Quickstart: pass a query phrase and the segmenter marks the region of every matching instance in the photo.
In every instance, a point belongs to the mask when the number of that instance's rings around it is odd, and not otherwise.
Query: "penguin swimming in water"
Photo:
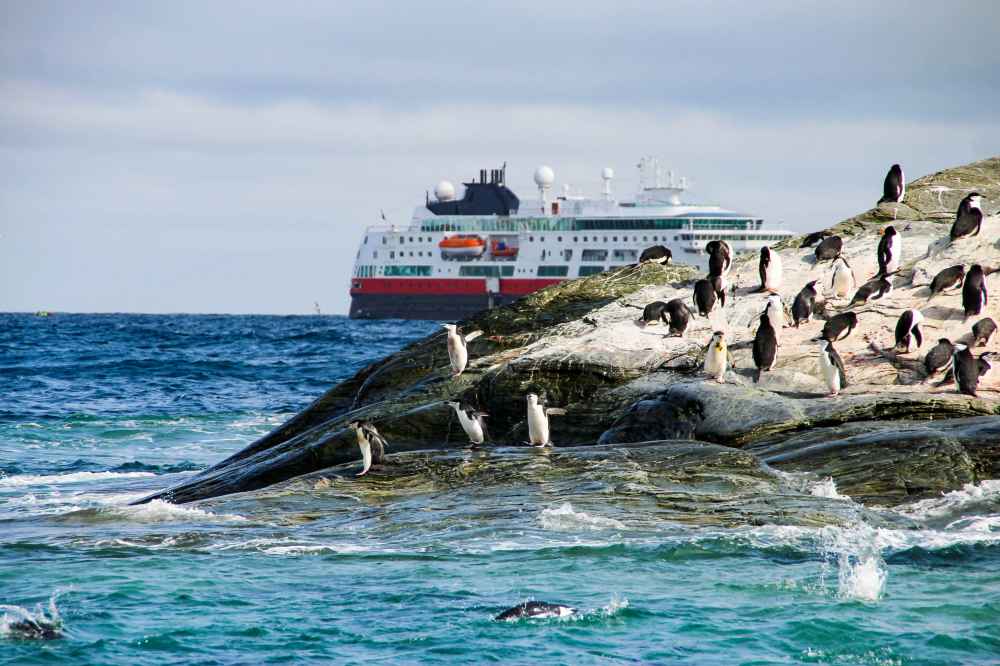
[[[804,237],[799,247],[804,248],[811,247],[821,242],[824,238],[832,235],[832,233],[826,230],[820,230],[822,231],[812,232]]]
[[[351,421],[348,425],[353,429],[363,460],[363,469],[357,476],[366,475],[373,464],[383,464],[385,457],[384,451],[387,446],[387,442],[379,433],[372,423],[365,421]]]
[[[846,312],[834,316],[825,323],[819,339],[824,339],[832,342],[846,339],[858,324],[858,318],[856,313],[850,312]]]
[[[538,446],[546,446],[550,444],[549,415],[565,415],[567,410],[559,408],[548,408],[540,402],[536,394],[531,393],[527,395],[527,416],[530,444]]]
[[[856,281],[853,270],[842,255],[834,263],[834,269],[831,281],[831,288],[837,298],[846,298],[856,289]]]
[[[815,249],[815,264],[825,261],[834,261],[840,257],[843,249],[843,240],[838,236],[833,235],[823,239]]]
[[[902,239],[900,234],[896,230],[894,226],[888,225],[881,233],[881,237],[877,249],[877,258],[879,270],[875,277],[886,277],[898,271],[900,267],[902,255]]]
[[[792,315],[795,328],[799,328],[801,322],[805,322],[809,321],[812,315],[817,295],[816,286],[818,280],[813,280],[805,285],[796,296],[792,306]]]
[[[987,345],[997,329],[997,323],[991,318],[987,317],[976,323],[972,328],[973,339],[970,346],[983,346]]]
[[[544,619],[566,617],[576,614],[576,609],[560,604],[555,604],[539,601],[528,601],[511,608],[506,609],[495,617],[495,621],[511,621],[526,618]]]
[[[676,298],[667,303],[665,310],[669,317],[669,335],[679,337],[683,337],[690,320],[697,315],[682,299]]]
[[[951,242],[968,237],[977,236],[980,231],[984,214],[981,207],[981,195],[977,192],[972,192],[962,199],[957,210],[955,219],[950,231],[950,238]]]
[[[887,277],[882,277],[871,280],[860,287],[853,297],[848,307],[867,303],[872,300],[878,300],[890,294],[893,288],[892,284]]]
[[[452,375],[457,376],[461,374],[466,367],[468,360],[467,342],[471,341],[482,335],[482,331],[474,331],[468,334],[463,334],[457,326],[453,324],[443,324],[442,326],[448,331],[447,336],[447,345],[450,363],[452,370]]]
[[[992,355],[988,352],[981,355],[979,359],[975,358],[967,346],[958,344],[953,355],[953,369],[959,392],[976,398],[980,378],[989,372],[992,368]]]
[[[903,171],[899,164],[893,164],[886,175],[883,186],[883,196],[878,200],[877,205],[885,203],[898,203],[902,201],[905,195],[905,179]]]
[[[941,338],[938,342],[927,354],[924,359],[924,366],[929,379],[934,377],[937,373],[950,367],[952,363],[955,347],[948,338]]]
[[[639,258],[639,263],[655,263],[663,265],[668,264],[672,257],[672,253],[670,249],[662,245],[656,245],[645,249],[641,254]]]
[[[782,261],[779,253],[766,246],[760,249],[759,270],[759,276],[761,281],[761,285],[758,291],[777,292],[780,288],[782,280]]]
[[[966,320],[972,316],[978,316],[988,303],[988,293],[986,283],[985,274],[980,264],[974,264],[966,274],[962,290],[962,301]]]
[[[965,270],[964,265],[956,265],[944,269],[937,273],[930,284],[930,294],[927,301],[929,301],[942,292],[948,289],[961,286],[965,276]]]
[[[724,308],[725,304],[725,291],[722,287],[722,280],[721,275],[710,279],[701,279],[696,282],[693,289],[693,301],[698,312],[701,316],[708,317],[715,307],[718,300]]]
[[[922,334],[920,330],[920,325],[923,320],[923,316],[921,312],[915,309],[907,309],[900,317],[897,322],[895,329],[895,349],[901,353],[908,353],[914,349],[913,344],[915,341],[917,350],[922,346]]]
[[[669,325],[670,321],[667,312],[667,303],[660,301],[655,301],[644,307],[642,317],[638,320],[643,326],[657,325],[660,321]]]
[[[757,371],[755,382],[759,382],[762,373],[770,371],[776,362],[777,350],[777,341],[774,329],[766,312],[760,315],[760,323],[754,338],[752,350],[752,355]]]
[[[842,359],[829,340],[821,339],[818,342],[820,348],[819,359],[819,365],[820,373],[829,391],[828,397],[837,396],[841,390],[848,386],[845,368]]]
[[[731,353],[729,352],[724,331],[715,331],[712,336],[711,340],[705,349],[705,357],[703,366],[705,373],[714,378],[719,383],[725,383],[724,377],[727,370],[730,365],[735,366]]]
[[[448,401],[445,404],[452,408],[458,418],[460,424],[474,448],[485,441],[485,425],[484,418],[489,414],[477,410],[469,404],[456,401]]]

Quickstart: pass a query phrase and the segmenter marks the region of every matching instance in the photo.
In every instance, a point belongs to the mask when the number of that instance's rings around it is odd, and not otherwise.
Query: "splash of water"
[[[42,603],[37,604],[35,610],[31,611],[21,606],[0,604],[0,609],[4,614],[0,618],[0,636],[24,639],[48,639],[59,638],[62,634],[63,622],[56,604],[58,592],[53,592],[47,604],[47,612]]]
[[[567,502],[556,508],[548,508],[542,511],[539,517],[541,525],[544,529],[565,531],[625,529],[625,525],[619,521],[611,518],[575,511],[571,503]]]

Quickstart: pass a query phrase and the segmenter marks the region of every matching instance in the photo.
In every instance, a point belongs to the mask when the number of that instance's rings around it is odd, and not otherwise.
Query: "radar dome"
[[[435,186],[434,193],[438,201],[449,201],[455,199],[455,187],[450,181],[442,180]]]
[[[602,171],[602,179],[606,180],[610,180],[614,178],[614,170],[609,167],[605,167]]]
[[[554,182],[554,172],[550,167],[542,165],[537,168],[534,173],[534,181],[540,188],[550,188]]]

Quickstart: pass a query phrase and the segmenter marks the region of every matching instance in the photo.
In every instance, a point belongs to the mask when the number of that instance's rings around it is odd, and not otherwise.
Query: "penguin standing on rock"
[[[984,346],[988,344],[991,338],[995,333],[997,329],[997,323],[991,318],[987,317],[976,323],[972,328],[973,339],[970,346]]]
[[[718,300],[724,308],[725,302],[725,292],[722,288],[721,277],[716,277],[711,279],[701,279],[696,282],[693,289],[693,301],[699,314],[704,317],[708,317],[715,307]]]
[[[348,425],[354,431],[358,445],[362,455],[363,463],[363,469],[357,476],[363,476],[367,474],[373,464],[383,464],[385,457],[385,448],[387,448],[387,442],[379,433],[372,423],[365,421],[351,421]]]
[[[729,243],[723,240],[713,240],[706,244],[705,250],[709,257],[709,278],[718,277],[723,278],[723,288],[725,288],[725,279],[729,274],[732,264],[733,251]]]
[[[976,398],[980,378],[989,372],[992,368],[992,355],[988,352],[981,355],[979,359],[975,358],[967,346],[958,344],[953,355],[953,369],[959,392]]]
[[[765,291],[776,293],[780,288],[782,280],[782,261],[779,253],[766,246],[760,249],[759,270],[761,285],[758,291]]]
[[[923,316],[921,312],[915,309],[907,309],[900,317],[897,322],[895,329],[895,346],[896,350],[902,353],[908,353],[914,349],[913,344],[915,341],[917,350],[922,346],[922,334],[920,330],[920,324],[923,320]]]
[[[822,241],[826,237],[832,235],[830,231],[822,230],[821,231],[813,232],[804,237],[799,247],[804,248],[811,247]]]
[[[725,383],[724,377],[727,370],[731,364],[735,366],[727,345],[724,332],[720,331],[715,331],[712,336],[711,340],[705,350],[704,370],[709,376],[714,377],[718,383]]]
[[[964,265],[956,265],[944,269],[937,273],[930,284],[930,294],[927,301],[929,301],[942,292],[948,289],[961,286],[965,277],[965,270]]]
[[[688,326],[690,319],[696,316],[689,306],[682,299],[676,298],[669,301],[666,305],[665,311],[669,316],[669,336],[683,337]]]
[[[832,342],[821,338],[818,343],[820,348],[819,361],[819,367],[821,375],[829,391],[828,398],[838,395],[840,391],[848,386],[844,364],[840,356],[833,346]]]
[[[778,343],[774,329],[766,312],[760,315],[760,323],[754,338],[752,350],[753,359],[757,370],[755,382],[760,382],[761,373],[771,371],[776,361]]]
[[[468,360],[467,342],[471,341],[482,335],[483,331],[475,331],[468,334],[463,334],[459,328],[453,324],[443,324],[442,326],[448,331],[447,336],[447,345],[450,363],[453,376],[458,376],[463,372],[466,367]]]
[[[531,393],[527,395],[527,416],[530,444],[537,446],[546,446],[550,444],[549,415],[565,415],[567,410],[559,408],[548,408],[541,402],[536,394]]]
[[[980,231],[984,214],[981,207],[981,195],[977,192],[972,192],[962,199],[956,213],[956,218],[950,230],[950,238],[952,242],[964,238],[978,235]]]
[[[813,280],[805,285],[796,296],[792,306],[792,315],[795,328],[799,328],[800,323],[809,321],[812,315],[817,295],[816,286],[817,280]]]
[[[962,301],[966,320],[972,316],[978,316],[988,303],[988,293],[986,283],[985,274],[980,264],[973,264],[966,275],[962,290]]]
[[[867,303],[872,300],[878,300],[890,294],[893,288],[889,279],[884,277],[871,280],[860,287],[853,297],[848,307]]]
[[[771,325],[775,332],[776,339],[780,346],[780,339],[782,330],[785,324],[785,313],[783,304],[780,295],[773,294],[767,298],[767,304],[764,311],[770,321]]]
[[[670,323],[667,313],[667,303],[660,301],[655,301],[644,307],[643,313],[638,323],[646,326],[655,325],[662,321],[666,324]]]
[[[929,378],[934,377],[937,373],[950,367],[952,363],[955,347],[948,338],[941,338],[938,342],[927,354],[924,359],[924,366],[927,372]]]
[[[858,318],[856,313],[850,312],[846,312],[834,316],[825,323],[819,339],[824,339],[832,342],[846,339],[858,324]]]
[[[484,418],[489,414],[477,410],[469,404],[457,401],[449,401],[445,403],[453,409],[458,419],[461,426],[468,437],[470,442],[474,448],[485,441],[485,425]]]
[[[877,204],[890,203],[898,203],[902,201],[905,195],[905,179],[903,171],[899,164],[893,164],[886,175],[883,186],[883,196],[878,200]]]
[[[877,249],[877,258],[879,270],[875,277],[886,277],[898,271],[901,265],[902,251],[902,241],[901,236],[896,230],[894,226],[888,225],[881,233],[881,237]]]
[[[831,288],[837,298],[845,298],[855,290],[856,286],[856,281],[853,270],[842,255],[834,262],[834,269],[831,281]]]
[[[840,257],[843,249],[843,240],[838,236],[830,236],[823,239],[815,249],[815,256],[816,264],[825,261],[834,261]]]

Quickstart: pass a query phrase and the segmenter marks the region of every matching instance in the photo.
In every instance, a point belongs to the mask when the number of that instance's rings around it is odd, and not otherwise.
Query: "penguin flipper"
[[[359,442],[359,447],[362,454],[363,464],[363,470],[355,476],[361,477],[367,474],[371,467],[372,463],[372,455],[371,444],[367,442],[363,444]]]
[[[546,415],[566,415],[567,411],[562,408],[550,408],[545,408]]]
[[[483,330],[478,330],[469,333],[464,336],[464,340],[467,342],[471,341],[483,335]]]

